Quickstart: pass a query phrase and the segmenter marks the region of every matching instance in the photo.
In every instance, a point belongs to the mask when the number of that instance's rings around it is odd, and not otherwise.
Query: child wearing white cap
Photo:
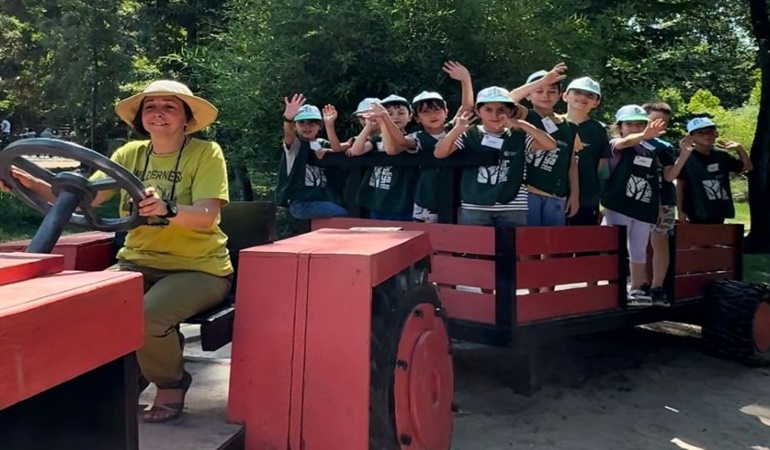
[[[427,152],[432,156],[436,145],[451,130],[452,122],[447,123],[448,111],[447,104],[442,95],[437,92],[423,91],[412,99],[412,106],[416,122],[421,126],[422,130],[403,136],[386,126],[393,139],[385,142],[386,150],[389,154],[397,154],[403,151],[412,152]],[[415,193],[413,216],[413,221],[426,222],[435,222],[439,219],[437,212],[439,199],[438,184],[438,169],[434,167],[421,167]],[[462,104],[458,110],[456,117],[464,112],[473,110],[473,90],[470,72],[458,62],[450,61],[444,64],[443,70],[453,79],[461,82],[462,96]]]
[[[531,74],[527,79],[525,86],[514,91],[512,98],[517,101],[522,94],[532,105],[532,109],[527,111],[525,120],[551,135],[557,141],[557,148],[552,151],[527,152],[527,180],[529,209],[528,216],[528,225],[537,226],[565,226],[567,218],[576,215],[579,209],[579,188],[578,169],[575,152],[582,149],[577,126],[555,113],[554,109],[562,93],[561,80],[566,66],[559,64],[550,72],[543,70]]]
[[[740,144],[730,141],[718,141],[717,125],[709,117],[699,117],[691,120],[687,125],[688,136],[683,139],[683,146],[691,147],[694,151],[679,175],[677,185],[677,204],[680,220],[691,223],[710,224],[721,224],[728,218],[733,218],[735,214],[729,177],[730,173],[746,172],[752,170],[753,166],[749,156]],[[725,150],[730,150],[738,153],[738,158],[730,156]]]
[[[323,168],[307,164],[311,152],[331,151],[331,146],[329,142],[318,137],[323,119],[320,111],[317,107],[305,104],[305,96],[296,93],[291,99],[285,98],[283,151],[279,168],[276,196],[276,202],[280,205],[288,205],[290,214],[297,219],[308,219],[346,216],[348,211],[343,207],[342,194],[344,178],[340,168]]]
[[[610,141],[611,155],[609,162],[610,175],[601,198],[601,203],[605,208],[603,225],[617,225],[626,227],[631,278],[631,288],[628,295],[628,306],[646,306],[652,304],[651,298],[642,288],[646,275],[646,254],[652,227],[658,220],[661,214],[660,201],[660,165],[650,141],[663,133],[665,126],[662,120],[649,121],[645,110],[639,105],[626,105],[618,110],[616,114],[617,136]]]
[[[435,146],[434,155],[438,158],[446,158],[456,151],[494,151],[500,156],[498,165],[487,167],[468,167],[463,170],[461,185],[461,206],[458,223],[468,225],[477,225],[511,227],[525,225],[527,221],[527,192],[524,180],[526,160],[525,153],[529,150],[556,148],[556,142],[551,136],[525,121],[517,119],[519,106],[511,99],[507,90],[494,86],[482,90],[477,94],[476,113],[481,121],[481,125],[472,125],[474,115],[468,111],[458,117],[452,130]]]
[[[590,117],[591,112],[600,105],[602,96],[600,84],[596,81],[589,77],[582,77],[574,80],[569,84],[562,97],[567,105],[567,119],[578,126],[578,134],[583,148],[576,152],[578,168],[579,192],[579,208],[577,214],[567,218],[568,225],[599,225],[599,200],[601,188],[599,173],[606,166],[609,155],[609,140],[606,127],[602,122]]]
[[[375,166],[366,169],[357,193],[357,202],[369,212],[369,217],[373,219],[403,221],[411,221],[414,198],[414,191],[420,170],[416,167]],[[407,99],[396,95],[391,95],[380,101],[371,103],[367,109],[359,114],[368,124],[353,144],[352,148],[354,155],[359,156],[373,150],[390,154],[394,154],[393,134],[403,136],[405,128],[411,120],[411,107]],[[373,134],[375,128],[379,133],[368,138],[364,135],[368,127]]]

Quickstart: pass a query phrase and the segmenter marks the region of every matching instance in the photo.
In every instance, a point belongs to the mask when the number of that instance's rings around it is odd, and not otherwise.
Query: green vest
[[[594,119],[589,119],[578,125],[578,132],[583,146],[582,150],[577,151],[579,179],[580,201],[580,206],[598,206],[603,183],[600,179],[598,168],[600,159],[608,158],[609,146],[609,141],[605,127],[598,121]]]
[[[370,211],[394,214],[412,214],[414,201],[414,190],[419,174],[419,169],[415,167],[404,167],[377,166],[367,168],[363,177],[357,193],[357,202]],[[371,139],[374,151],[384,151],[380,135]]]
[[[499,165],[495,166],[466,167],[463,171],[461,185],[461,200],[465,203],[480,205],[508,204],[515,200],[523,180],[526,148],[525,141],[526,134],[519,130],[508,130],[502,135],[503,143],[500,149],[481,144],[485,135],[477,125],[467,131],[463,136],[464,151],[494,151],[499,153]]]
[[[546,193],[559,197],[566,197],[569,193],[569,169],[574,153],[574,143],[577,132],[577,125],[566,120],[562,120],[560,124],[555,124],[557,129],[549,134],[557,141],[557,150],[545,150],[527,153],[526,158],[527,164],[526,183]],[[530,110],[526,120],[539,129],[548,132],[542,122],[543,118],[534,110]]]
[[[662,162],[667,159],[671,162],[675,162],[675,157],[676,159],[674,148],[671,144],[660,139],[656,138],[648,141],[644,141],[641,145],[646,143],[650,145],[649,149],[653,149],[657,156],[660,162]],[[674,184],[665,180],[662,171],[663,167],[661,164],[660,183],[661,183],[660,200],[662,205],[671,206],[676,206],[676,188]]]
[[[641,153],[632,148],[627,148],[619,150],[622,154],[616,166],[611,172],[602,195],[601,204],[608,209],[640,221],[652,224],[656,223],[659,214],[660,194],[659,168],[653,152],[641,146],[637,146]]]
[[[439,194],[438,189],[438,174],[440,169],[433,167],[424,167],[420,169],[415,195],[415,204],[428,210],[432,213],[436,213],[438,209]],[[428,133],[423,130],[416,133],[415,137],[419,142],[418,147],[420,152],[430,153],[432,155],[438,140]]]
[[[342,205],[342,187],[344,183],[344,175],[341,169],[329,167],[323,168],[307,164],[311,152],[323,148],[330,148],[329,142],[323,139],[317,139],[311,143],[296,137],[300,144],[299,150],[290,171],[287,172],[288,163],[286,152],[282,150],[275,196],[277,205],[286,206],[292,201],[327,201]]]
[[[712,223],[735,217],[735,211],[732,198],[729,174],[729,155],[722,151],[712,149],[705,162],[692,154],[683,167],[684,175],[686,181],[683,202],[683,210],[693,222]]]

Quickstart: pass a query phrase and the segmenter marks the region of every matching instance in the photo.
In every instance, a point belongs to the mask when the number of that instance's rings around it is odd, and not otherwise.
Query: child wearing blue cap
[[[468,225],[498,226],[509,227],[526,225],[528,205],[525,179],[526,151],[556,148],[556,142],[549,134],[522,120],[517,119],[519,106],[510,98],[508,90],[494,86],[479,91],[476,101],[476,114],[481,120],[481,125],[471,125],[474,120],[472,112],[465,112],[458,117],[452,130],[435,146],[434,155],[438,158],[446,158],[456,151],[493,151],[499,154],[499,165],[487,167],[468,167],[463,170],[461,185],[461,206],[458,223]]]
[[[726,218],[733,218],[735,214],[729,177],[730,173],[749,172],[753,167],[749,156],[740,144],[730,141],[719,141],[717,126],[709,117],[699,117],[691,120],[687,125],[688,136],[683,139],[683,145],[693,148],[692,157],[687,161],[679,175],[677,185],[677,203],[680,220],[691,223],[706,224],[723,224]],[[739,158],[730,156],[725,150],[735,151]]]
[[[344,185],[344,176],[338,168],[323,168],[307,164],[311,152],[320,153],[331,150],[331,144],[326,140],[318,138],[323,118],[320,111],[317,107],[305,104],[306,100],[302,94],[295,94],[291,99],[285,98],[283,150],[279,168],[276,195],[277,204],[289,207],[290,214],[297,219],[308,219],[347,216],[347,211],[342,205],[342,189]]]
[[[578,135],[582,144],[582,149],[576,152],[578,168],[579,194],[579,206],[577,214],[566,219],[569,225],[582,226],[599,225],[599,200],[601,189],[601,183],[599,174],[606,166],[609,156],[609,140],[605,124],[590,116],[591,112],[600,105],[602,96],[600,83],[589,77],[582,77],[574,80],[569,84],[562,97],[567,105],[567,120],[577,125],[578,129]]]
[[[520,101],[524,98],[528,99],[532,105],[533,109],[526,111],[526,121],[551,135],[557,141],[557,147],[551,151],[536,151],[527,153],[527,181],[529,210],[527,224],[534,226],[565,226],[567,218],[579,213],[579,189],[578,166],[575,152],[582,149],[577,125],[556,114],[554,109],[562,94],[561,82],[564,78],[565,64],[559,63],[550,71],[541,70],[530,75],[525,84],[511,93],[511,98],[515,101]]]
[[[642,288],[646,275],[646,255],[652,226],[658,221],[661,214],[660,199],[660,185],[661,169],[654,148],[650,141],[663,133],[665,126],[662,120],[649,121],[645,110],[639,105],[626,105],[618,110],[616,114],[617,136],[610,141],[611,155],[609,162],[610,175],[601,198],[601,203],[605,209],[603,225],[617,225],[626,227],[631,279],[631,286],[628,296],[628,306],[647,306],[652,304],[652,299]]]

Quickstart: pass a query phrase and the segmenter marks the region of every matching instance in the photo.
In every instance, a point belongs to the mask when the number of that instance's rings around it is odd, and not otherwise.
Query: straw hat
[[[133,122],[138,112],[142,101],[145,97],[152,96],[174,96],[185,102],[192,111],[193,117],[187,125],[185,134],[191,134],[208,126],[216,120],[218,113],[217,108],[207,101],[199,97],[193,95],[192,91],[185,85],[179,82],[171,80],[159,80],[151,83],[140,93],[118,102],[115,107],[116,114],[126,123],[130,126],[133,126]]]

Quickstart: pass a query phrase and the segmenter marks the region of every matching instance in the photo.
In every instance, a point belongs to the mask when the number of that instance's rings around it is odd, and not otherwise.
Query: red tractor
[[[666,320],[702,324],[704,338],[714,353],[755,365],[770,361],[770,295],[765,287],[741,283],[743,227],[735,225],[681,226],[671,241],[673,257],[667,286],[671,308],[626,308],[626,240],[622,227],[548,227],[516,229],[344,219],[313,220],[310,232],[274,243],[275,207],[269,203],[235,203],[223,209],[222,221],[237,268],[236,291],[219,306],[187,321],[200,324],[202,349],[215,350],[233,340],[226,421],[238,425],[220,442],[199,442],[200,449],[449,449],[451,441],[454,382],[451,338],[509,348],[514,369],[508,381],[519,393],[538,389],[539,344],[572,336]],[[60,196],[53,206],[19,189],[20,198],[47,215],[32,241],[4,244],[0,250],[8,252],[0,255],[0,298],[17,295],[10,308],[0,307],[0,342],[6,350],[0,358],[0,434],[4,449],[137,449],[136,367],[130,354],[141,345],[141,282],[135,275],[100,272],[114,261],[113,234],[139,224],[138,218],[103,219],[88,208],[88,200],[98,188],[77,173],[53,174],[26,161],[23,156],[43,152],[80,161],[84,165],[105,170],[117,185],[138,196],[143,187],[132,175],[99,154],[72,144],[38,139],[16,142],[0,153],[0,177],[7,181],[12,164],[52,182]],[[78,304],[62,315],[28,315],[52,307],[56,302]],[[67,222],[100,231],[61,236]],[[145,440],[142,449],[169,448]],[[34,355],[34,369],[18,364]],[[43,329],[62,330],[63,335],[39,332]],[[98,301],[112,292],[114,302]]]

